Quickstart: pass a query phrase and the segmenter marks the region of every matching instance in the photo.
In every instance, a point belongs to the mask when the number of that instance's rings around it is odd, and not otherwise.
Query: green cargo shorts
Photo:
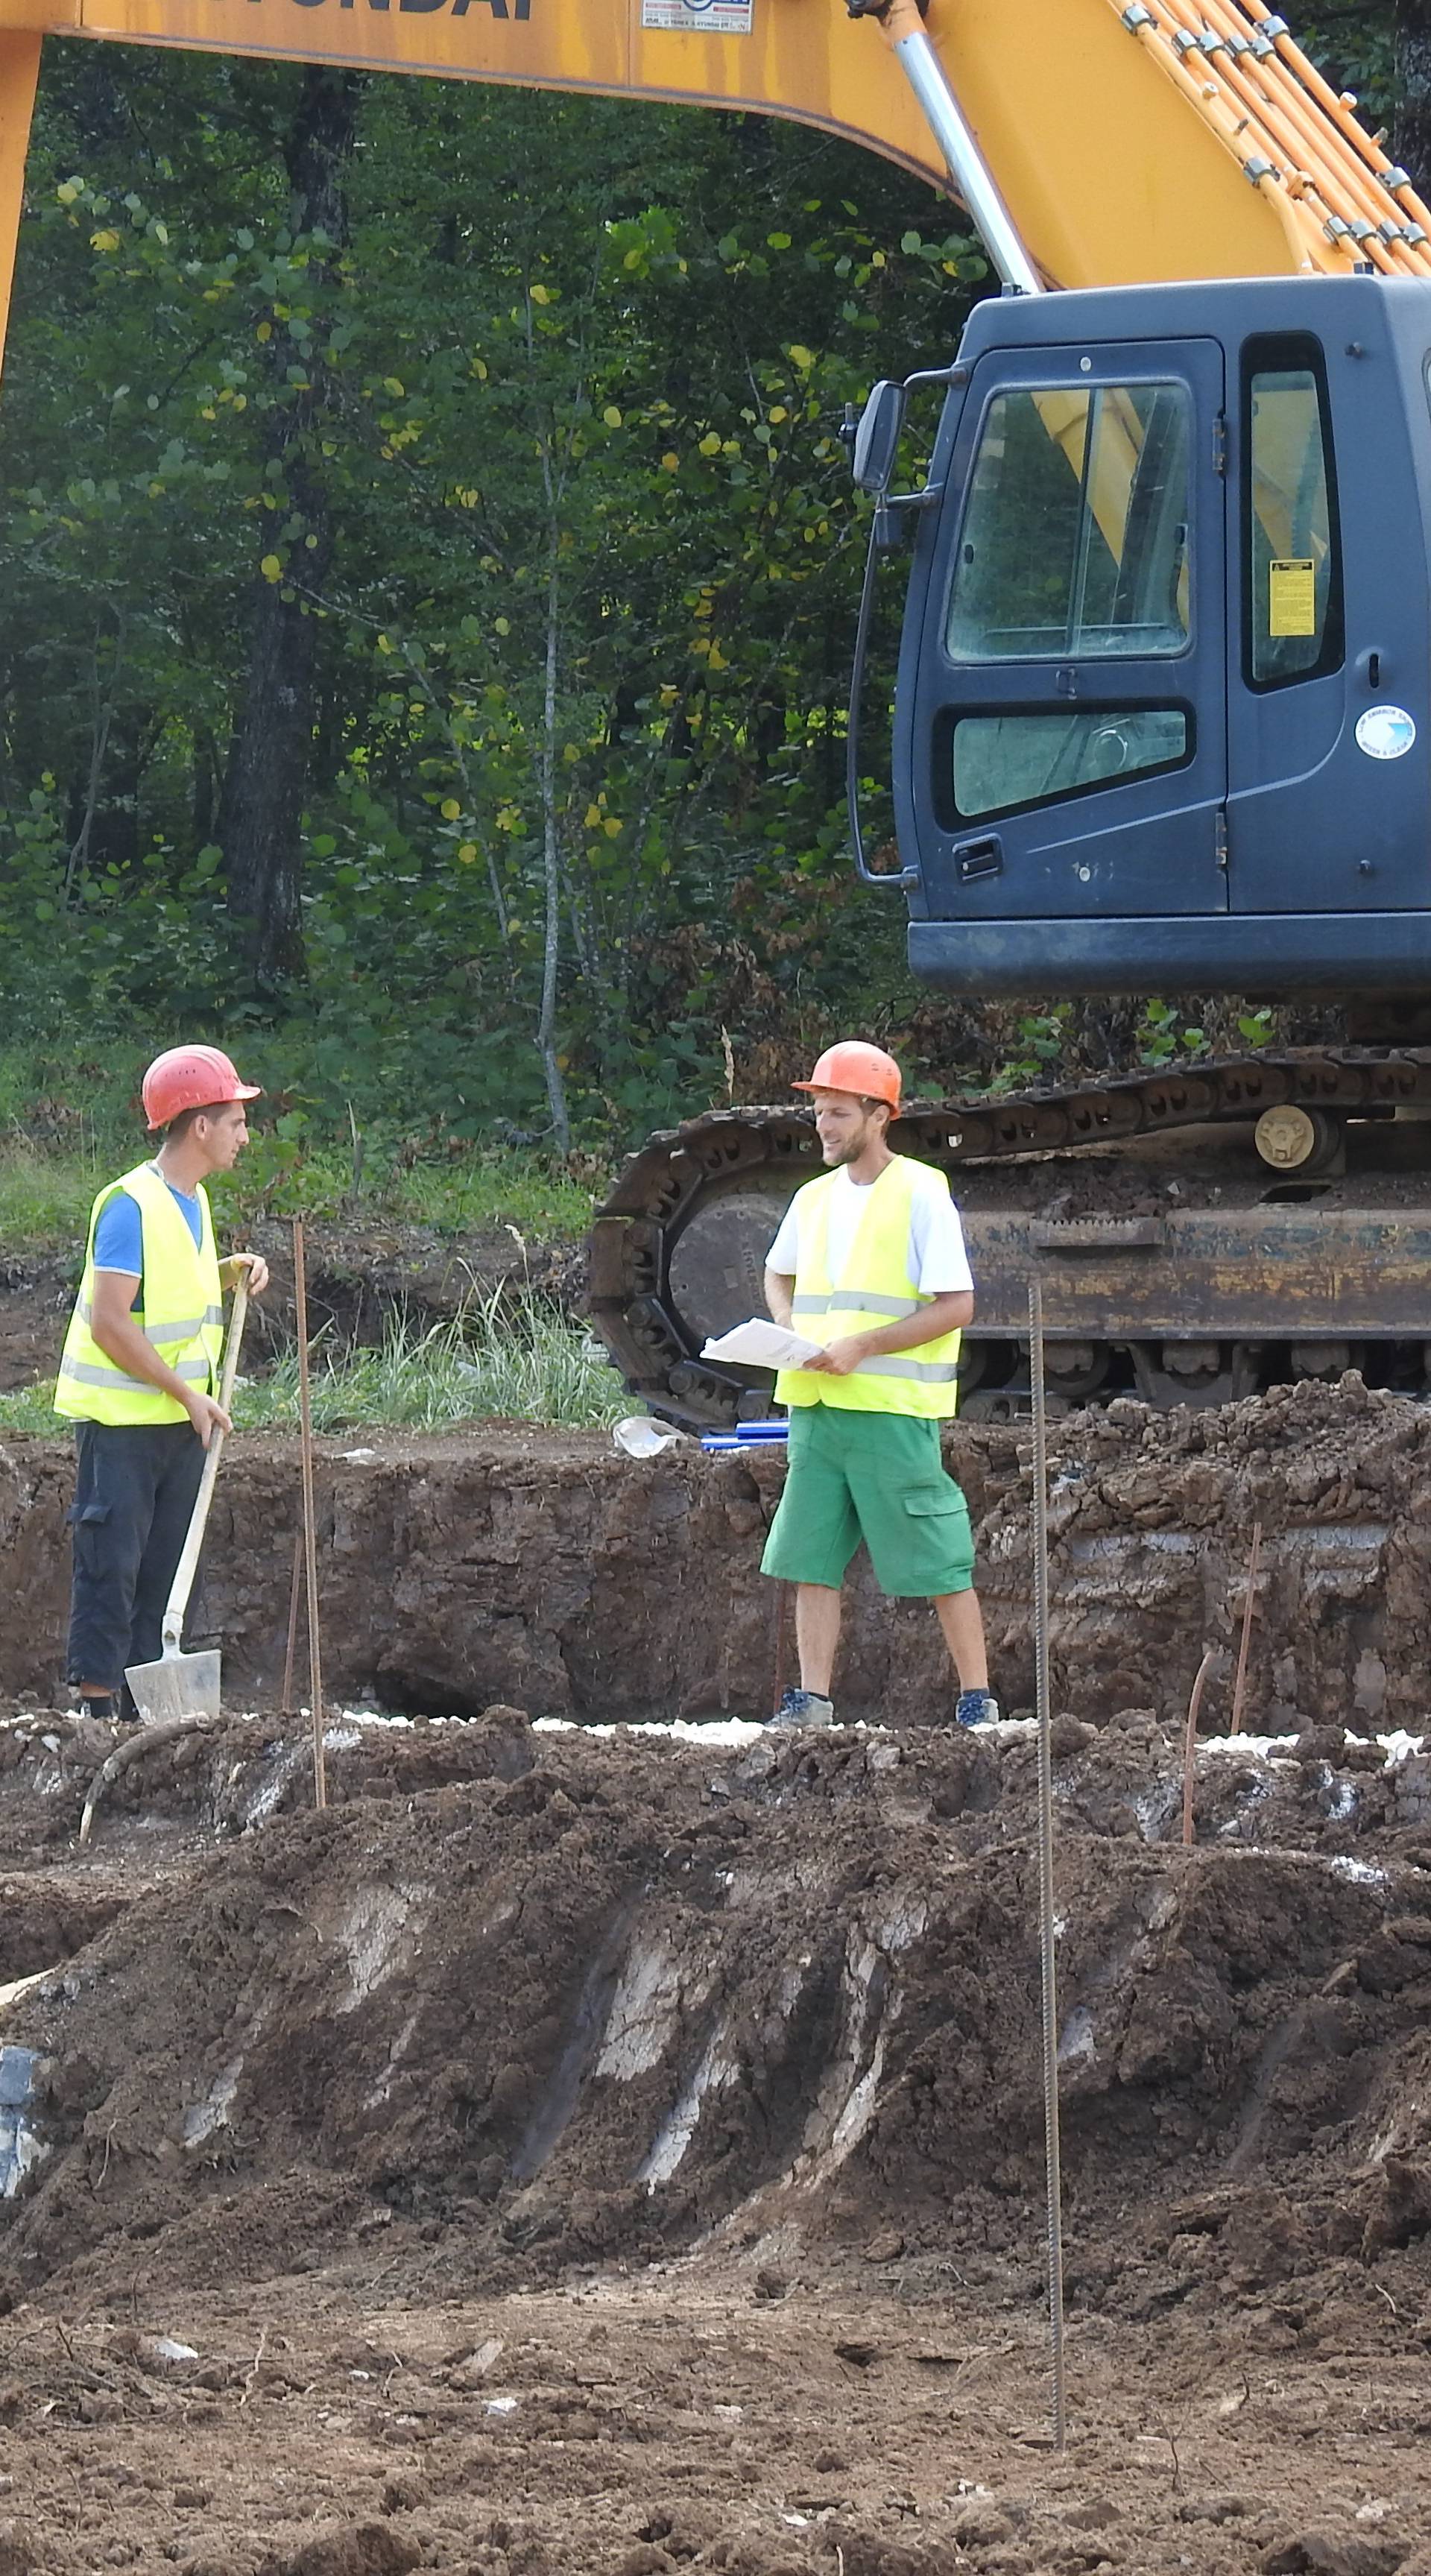
[[[862,1537],[882,1591],[894,1597],[936,1598],[972,1588],[974,1546],[966,1498],[942,1466],[939,1422],[910,1416],[859,1411],[819,1403],[790,1410],[787,1479],[762,1559],[762,1573],[777,1579],[838,1589]]]

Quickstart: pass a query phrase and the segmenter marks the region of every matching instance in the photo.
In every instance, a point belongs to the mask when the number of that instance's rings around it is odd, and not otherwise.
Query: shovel
[[[212,1430],[193,1512],[171,1588],[163,1622],[161,1660],[126,1668],[126,1678],[142,1721],[147,1725],[171,1720],[217,1718],[220,1712],[220,1654],[216,1648],[187,1654],[181,1650],[183,1624],[197,1568],[224,1439],[221,1427]],[[248,1290],[246,1269],[235,1289],[218,1399],[225,1413],[230,1407],[246,1313]]]

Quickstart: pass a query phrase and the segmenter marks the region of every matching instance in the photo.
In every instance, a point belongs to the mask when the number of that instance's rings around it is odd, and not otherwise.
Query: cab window
[[[1188,559],[1191,399],[1180,382],[1078,385],[1005,390],[994,395],[984,416],[954,570],[946,632],[947,652],[956,663],[1162,657],[1184,651],[1190,634]]]
[[[1251,343],[1244,355],[1244,490],[1243,533],[1247,611],[1245,678],[1257,691],[1275,689],[1337,667],[1342,657],[1341,571],[1330,426],[1319,350],[1314,342]]]
[[[1125,709],[1014,712],[960,716],[953,726],[951,757],[954,816],[961,820],[986,819],[1077,795],[1082,791],[1178,768],[1192,756],[1192,726],[1187,709],[1138,707]]]

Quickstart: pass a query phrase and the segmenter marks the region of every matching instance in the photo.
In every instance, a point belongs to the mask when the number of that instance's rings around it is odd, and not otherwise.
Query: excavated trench
[[[210,1573],[231,1707],[254,1712],[140,1757],[112,1787],[85,1848],[75,1829],[106,1738],[48,1705],[63,1591],[64,1457],[51,1443],[6,1444],[0,1526],[17,1576],[0,1628],[0,2484],[2,2576],[179,2563],[209,2576],[334,2576],[426,2566],[465,2576],[961,2576],[1192,2570],[1212,2576],[1429,2576],[1425,2358],[1431,2339],[1431,1703],[1422,1572],[1431,1418],[1352,1383],[1179,1418],[1119,1406],[1054,1438],[1056,1909],[1073,2442],[1065,2464],[1045,2449],[1035,1736],[1027,1719],[962,1736],[924,1614],[857,1594],[839,1703],[866,1722],[814,1737],[764,1733],[777,1623],[755,1566],[780,1467],[674,1449],[640,1467],[600,1444],[503,1427],[445,1440],[324,1444],[327,1808],[313,1810],[308,1729],[272,1712],[291,1570],[295,1461],[283,1443],[235,1450]],[[1017,1434],[983,1425],[952,1438],[980,1525],[983,1586],[1006,1707],[1028,1693],[1028,1483]],[[1191,1669],[1235,1639],[1252,1524],[1262,1532],[1246,1738],[1225,1735],[1228,1673],[1215,1676],[1184,1849],[1181,1727]]]
[[[781,1657],[779,1598],[756,1569],[784,1470],[777,1456],[706,1457],[686,1442],[641,1465],[616,1455],[606,1438],[492,1425],[442,1436],[354,1435],[320,1442],[318,1483],[325,1674],[335,1697],[405,1713],[472,1715],[493,1702],[584,1720],[765,1714]],[[1059,1706],[1096,1721],[1119,1706],[1179,1714],[1206,1645],[1222,1655],[1208,1692],[1207,1723],[1226,1713],[1252,1527],[1262,1530],[1246,1722],[1271,1733],[1319,1721],[1415,1727],[1429,1711],[1431,1412],[1350,1379],[1334,1390],[1304,1383],[1222,1411],[1157,1414],[1126,1400],[1055,1426],[1051,1440],[1055,1692]],[[198,1628],[222,1639],[227,1705],[273,1707],[281,1687],[299,1498],[296,1444],[264,1435],[236,1444],[218,1485]],[[71,1460],[65,1444],[15,1436],[0,1444],[0,1536],[11,1578],[0,1616],[0,1693],[52,1702],[62,1669]],[[953,1425],[947,1454],[972,1503],[996,1682],[1006,1713],[1032,1702],[1028,1441],[1016,1427]],[[933,1621],[921,1606],[880,1600],[859,1561],[836,1691],[843,1712],[907,1727],[949,1714],[949,1685]]]

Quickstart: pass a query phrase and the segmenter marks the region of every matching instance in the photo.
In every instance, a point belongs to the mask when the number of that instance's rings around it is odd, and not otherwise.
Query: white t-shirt
[[[951,1198],[947,1177],[934,1168],[912,1161],[914,1188],[910,1222],[909,1275],[919,1292],[927,1296],[973,1290],[960,1216]],[[845,1166],[837,1167],[830,1199],[827,1242],[831,1281],[838,1281],[850,1251],[872,1184],[856,1185]],[[799,1223],[803,1190],[792,1200],[766,1258],[766,1267],[787,1278],[799,1275]]]

